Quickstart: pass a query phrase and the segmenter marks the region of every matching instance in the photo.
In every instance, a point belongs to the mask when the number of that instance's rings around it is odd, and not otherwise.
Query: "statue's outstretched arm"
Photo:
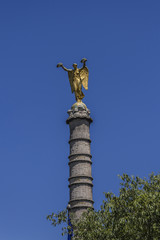
[[[57,67],[62,67],[65,71],[69,72],[73,70],[72,69],[68,69],[65,67],[64,67],[62,63],[57,64]]]
[[[65,71],[70,72],[68,71],[72,71],[72,69],[68,69],[62,65],[62,67]]]

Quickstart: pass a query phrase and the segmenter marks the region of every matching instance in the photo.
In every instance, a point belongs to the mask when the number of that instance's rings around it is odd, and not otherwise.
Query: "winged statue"
[[[75,97],[77,102],[82,102],[82,100],[84,97],[84,95],[82,91],[82,85],[87,91],[88,89],[88,80],[89,72],[87,66],[86,68],[86,63],[87,59],[83,58],[81,61],[83,64],[82,68],[78,68],[76,63],[73,64],[73,69],[68,69],[65,67],[64,67],[62,63],[57,64],[57,67],[61,67],[66,71],[68,72],[68,75],[71,88],[72,94],[73,92],[75,93]]]

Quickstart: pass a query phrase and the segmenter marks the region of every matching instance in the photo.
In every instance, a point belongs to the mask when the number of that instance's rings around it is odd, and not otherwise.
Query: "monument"
[[[70,130],[70,138],[69,142],[70,146],[69,165],[69,181],[70,197],[68,207],[69,214],[71,213],[75,219],[79,220],[83,212],[87,210],[87,208],[93,208],[93,203],[92,188],[93,186],[92,179],[93,181],[91,167],[92,163],[91,158],[92,158],[90,148],[91,141],[90,138],[90,124],[93,122],[90,116],[90,112],[87,107],[82,101],[84,97],[82,90],[82,85],[87,91],[88,87],[88,79],[89,73],[86,63],[87,59],[83,58],[81,61],[83,64],[82,68],[78,68],[76,63],[73,64],[73,69],[68,69],[61,63],[58,64],[57,67],[61,67],[68,72],[68,75],[72,93],[75,92],[76,103],[72,105],[71,109],[68,112],[69,116],[66,122],[69,126]]]

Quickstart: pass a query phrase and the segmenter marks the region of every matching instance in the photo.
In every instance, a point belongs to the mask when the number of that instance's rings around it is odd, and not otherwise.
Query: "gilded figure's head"
[[[77,68],[77,64],[75,63],[72,65],[75,70]]]

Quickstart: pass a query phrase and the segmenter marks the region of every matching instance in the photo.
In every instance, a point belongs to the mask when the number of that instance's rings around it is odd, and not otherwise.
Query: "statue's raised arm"
[[[89,72],[87,66],[86,68],[86,63],[87,59],[85,58],[84,57],[81,61],[82,64],[83,62],[83,66],[80,70],[80,76],[83,87],[87,90],[88,90],[88,82]]]
[[[62,63],[57,64],[57,67],[61,67],[66,71],[68,72],[69,82],[70,80],[71,89],[72,93],[75,92],[76,101],[78,102],[82,102],[82,100],[84,97],[84,95],[82,91],[82,85],[87,91],[88,87],[88,68],[86,67],[86,63],[87,59],[83,58],[81,61],[83,64],[82,68],[77,68],[77,64],[75,62],[73,65],[73,69],[68,69],[65,67],[64,67]]]
[[[81,70],[86,67],[86,63],[87,59],[85,58],[84,57],[81,61],[81,63],[83,63],[82,69],[81,67],[80,70]]]

